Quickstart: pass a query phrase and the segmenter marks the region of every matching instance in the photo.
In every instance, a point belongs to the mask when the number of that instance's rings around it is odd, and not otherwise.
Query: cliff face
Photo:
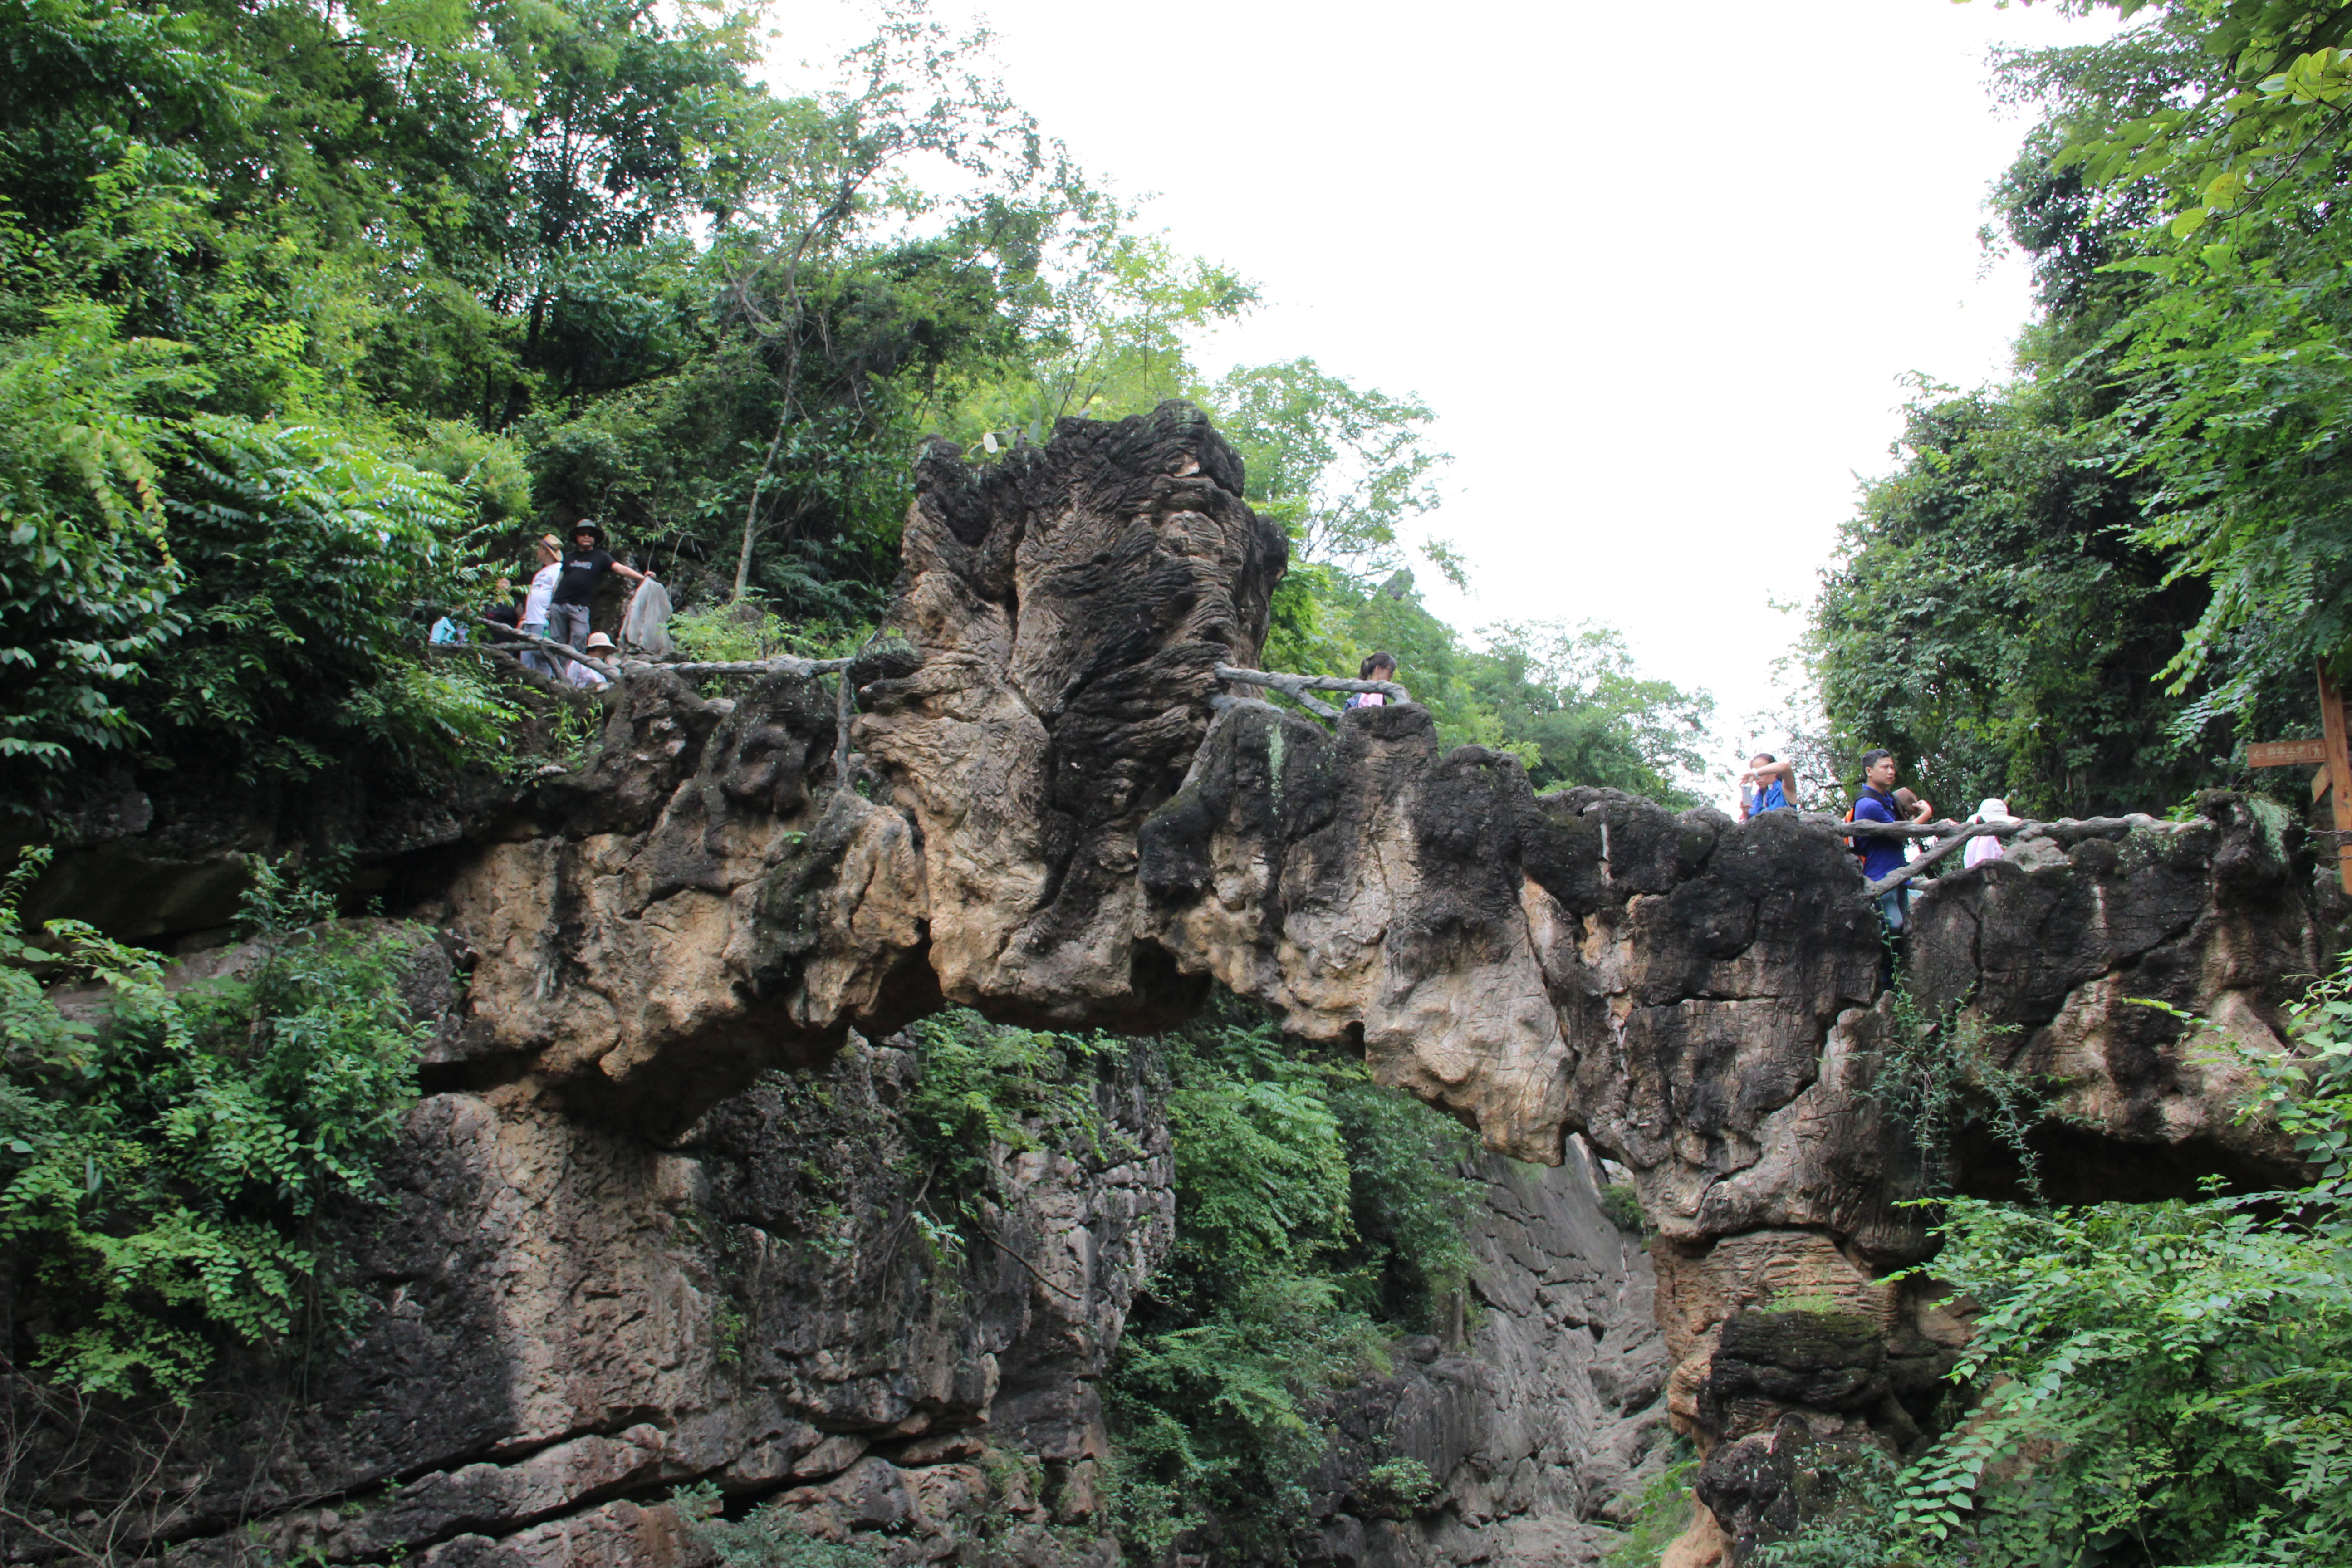
[[[665,1499],[681,1482],[707,1482],[735,1500],[778,1499],[826,1535],[871,1532],[895,1561],[1105,1563],[1097,1472],[1106,1446],[1095,1388],[1133,1297],[1170,1238],[1169,1151],[1148,1061],[1104,1074],[1095,1098],[1118,1139],[1117,1162],[1041,1152],[998,1155],[996,1188],[961,1247],[924,1236],[910,1211],[929,1172],[898,1106],[917,1068],[906,1050],[859,1042],[817,1074],[772,1076],[713,1108],[666,1148],[587,1124],[515,1088],[429,1095],[410,1116],[385,1213],[358,1216],[357,1280],[365,1301],[350,1342],[320,1356],[307,1384],[282,1363],[231,1370],[185,1427],[168,1411],[63,1445],[67,1426],[19,1408],[10,1429],[15,1507],[35,1478],[54,1525],[135,1490],[129,1536],[178,1542],[169,1559],[182,1564],[278,1563],[311,1551],[325,1561],[506,1567],[704,1562]],[[7,1560],[47,1560],[47,1542],[21,1530],[6,1537]]]
[[[737,1510],[769,1504],[822,1537],[866,1547],[887,1563],[1108,1565],[1118,1560],[1104,1518],[1107,1441],[1097,1389],[1133,1300],[1169,1241],[1174,1215],[1160,1081],[1144,1048],[1100,1072],[1095,1099],[1111,1133],[1103,1157],[997,1152],[993,1198],[961,1240],[927,1237],[912,1207],[936,1176],[903,1109],[920,1063],[909,1049],[856,1040],[814,1072],[771,1075],[709,1110],[667,1147],[583,1122],[519,1086],[431,1094],[411,1114],[383,1214],[358,1216],[360,1318],[304,1381],[285,1363],[254,1363],[217,1380],[188,1425],[169,1410],[81,1428],[35,1415],[14,1386],[6,1500],[63,1534],[128,1500],[120,1545],[163,1542],[179,1568],[251,1568],[294,1560],[463,1568],[706,1568],[716,1560],[670,1500],[679,1485],[708,1485]],[[1663,1455],[1664,1367],[1641,1246],[1601,1217],[1587,1164],[1536,1169],[1488,1159],[1493,1204],[1472,1235],[1478,1311],[1453,1352],[1428,1339],[1400,1346],[1395,1374],[1339,1396],[1339,1431],[1298,1545],[1306,1561],[1400,1567],[1504,1561],[1589,1562]],[[1410,1510],[1366,1487],[1370,1463],[1397,1454],[1423,1463],[1443,1489]],[[59,1561],[56,1543],[20,1529],[0,1535],[5,1561]]]
[[[417,909],[473,955],[468,1014],[441,1052],[435,1085],[551,1144],[526,1162],[547,1195],[528,1209],[653,1235],[677,1148],[768,1068],[823,1063],[856,1030],[877,1038],[949,999],[1003,1020],[1135,1028],[1182,1015],[1213,978],[1271,1005],[1297,1034],[1361,1048],[1375,1075],[1463,1118],[1497,1152],[1555,1163],[1573,1133],[1626,1168],[1658,1233],[1656,1297],[1672,1417],[1707,1449],[1690,1559],[1744,1550],[1790,1515],[1794,1476],[1815,1444],[1904,1442],[1966,1328],[1939,1304],[1885,1280],[1926,1252],[1915,1197],[1933,1173],[1874,1078],[1901,1021],[1880,983],[1880,936],[1853,859],[1832,828],[1781,813],[1747,825],[1589,789],[1536,797],[1514,759],[1474,747],[1441,752],[1426,712],[1411,705],[1350,711],[1333,728],[1223,690],[1215,666],[1254,663],[1283,545],[1241,500],[1238,462],[1193,411],[1172,405],[1114,426],[1066,421],[1051,445],[980,469],[937,447],[922,462],[889,642],[852,670],[853,720],[819,684],[779,678],[714,700],[658,672],[625,682],[591,766],[537,786],[462,843],[406,865]],[[2283,977],[2318,967],[2297,835],[2220,795],[2193,821],[2053,825],[2004,861],[1944,878],[1916,903],[1909,957],[1921,1007],[1976,1014],[2008,1063],[2058,1084],[2042,1139],[2053,1195],[2075,1199],[2179,1190],[2206,1171],[2255,1179],[2287,1172],[2287,1151],[2230,1116],[2236,1079],[2144,996],[2194,1013],[2250,1048],[2271,1050]],[[860,1432],[983,1401],[979,1385],[922,1384]],[[1965,1187],[2007,1183],[2000,1151],[1962,1147],[1949,1173]],[[606,1139],[631,1178],[556,1149]],[[654,1374],[624,1360],[597,1390]],[[587,1431],[551,1414],[528,1431]]]
[[[1333,1417],[1334,1439],[1310,1485],[1310,1521],[1297,1544],[1298,1561],[1346,1568],[1433,1568],[1468,1563],[1591,1564],[1613,1545],[1647,1485],[1668,1461],[1671,1433],[1664,1394],[1668,1362],[1655,1322],[1654,1275],[1640,1238],[1622,1232],[1601,1211],[1595,1163],[1580,1143],[1570,1160],[1549,1169],[1483,1155],[1476,1171],[1487,1186],[1485,1214],[1472,1225],[1471,1309],[1460,1342],[1450,1348],[1429,1337],[1400,1345],[1394,1374],[1340,1394]],[[1412,1510],[1381,1494],[1374,1467],[1386,1455],[1417,1461],[1444,1489],[1429,1505]]]

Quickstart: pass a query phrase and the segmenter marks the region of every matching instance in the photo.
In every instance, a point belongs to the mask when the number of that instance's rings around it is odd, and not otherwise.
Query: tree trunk
[[[788,406],[780,416],[777,428],[754,484],[747,506],[730,603],[740,603],[745,595],[753,546],[757,533],[761,500],[765,481],[772,471],[788,426],[790,415]]]

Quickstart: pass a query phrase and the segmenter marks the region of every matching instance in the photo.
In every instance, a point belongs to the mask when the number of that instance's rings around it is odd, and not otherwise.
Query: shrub
[[[1977,1199],[1949,1199],[1932,1273],[1983,1307],[1956,1380],[1987,1391],[1971,1415],[1888,1481],[1865,1481],[1853,1504],[1812,1523],[1769,1557],[1779,1568],[1827,1568],[1895,1561],[1984,1568],[2045,1564],[2237,1564],[2310,1568],[2352,1562],[2352,1221],[2344,1205],[2352,1110],[2352,965],[2315,989],[2295,1016],[2300,1058],[2252,1062],[2266,1085],[2257,1102],[2299,1139],[2319,1179],[2294,1192],[2049,1211]]]
[[[672,1498],[690,1539],[728,1568],[881,1568],[882,1560],[870,1547],[829,1542],[803,1530],[793,1510],[772,1502],[753,1510],[741,1520],[729,1521],[720,1516],[722,1500],[716,1485],[706,1483],[681,1489]]]
[[[1132,1147],[1102,1115],[1097,1102],[1097,1065],[1114,1056],[1118,1047],[1106,1037],[1078,1037],[990,1024],[973,1013],[957,1008],[922,1021],[907,1031],[919,1047],[919,1075],[899,1106],[919,1165],[919,1224],[928,1241],[960,1252],[966,1240],[985,1239],[981,1200],[999,1198],[1000,1160],[1005,1156],[1043,1149],[1114,1160],[1130,1155]]]
[[[376,1198],[376,1163],[413,1098],[419,1031],[398,991],[412,946],[408,933],[337,927],[327,894],[291,887],[264,866],[242,911],[255,946],[240,978],[176,992],[166,988],[159,957],[111,942],[79,922],[50,921],[37,944],[21,933],[16,902],[47,857],[37,852],[24,859],[0,893],[0,1237],[11,1253],[20,1318],[42,1320],[33,1364],[80,1391],[130,1394],[145,1383],[185,1402],[225,1342],[303,1350],[349,1310],[327,1221],[339,1207]],[[94,985],[103,996],[96,1022],[68,1018],[45,991],[33,968]]]
[[[1306,1518],[1305,1479],[1326,1451],[1328,1402],[1336,1391],[1387,1372],[1390,1337],[1425,1329],[1456,1299],[1471,1263],[1462,1235],[1480,1190],[1454,1173],[1468,1146],[1460,1129],[1417,1102],[1370,1083],[1360,1065],[1314,1059],[1266,1026],[1227,1018],[1167,1042],[1178,1212],[1176,1244],[1135,1310],[1106,1389],[1118,1454],[1108,1495],[1131,1561],[1158,1562],[1182,1531],[1214,1515],[1234,1562],[1286,1562],[1289,1531]],[[1422,1484],[1393,1465],[1371,1507],[1409,1510],[1425,1496]]]

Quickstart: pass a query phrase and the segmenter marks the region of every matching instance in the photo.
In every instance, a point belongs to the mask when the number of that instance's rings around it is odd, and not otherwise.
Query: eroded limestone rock
[[[1254,663],[1284,546],[1242,501],[1239,463],[1196,412],[1177,405],[1114,426],[1066,420],[1050,445],[979,468],[938,447],[921,463],[889,644],[850,672],[856,715],[845,747],[831,685],[778,678],[715,701],[659,673],[625,681],[591,765],[540,785],[461,849],[442,849],[416,907],[478,954],[468,1021],[436,1070],[498,1112],[492,1142],[546,1175],[534,1226],[659,1209],[532,1140],[677,1136],[771,1066],[810,1063],[953,999],[1006,1021],[1139,1028],[1181,1016],[1213,979],[1269,1005],[1299,1035],[1360,1047],[1376,1075],[1460,1116],[1496,1151],[1555,1163],[1574,1133],[1625,1168],[1659,1234],[1658,1312],[1673,1355],[1669,1408],[1710,1450],[1701,1494],[1717,1510],[1683,1551],[1743,1552],[1776,1527],[1811,1444],[1905,1441],[1918,1389],[1950,1349],[1947,1310],[1882,1283],[1927,1249],[1917,1212],[1899,1206],[1944,1175],[1983,1191],[2014,1181],[1998,1149],[1963,1147],[1933,1171],[1872,1087],[1898,1019],[1880,984],[1878,926],[1834,826],[1779,813],[1745,825],[1588,788],[1536,798],[1513,758],[1475,747],[1441,750],[1427,713],[1410,704],[1351,711],[1331,726],[1221,690],[1214,667]],[[2053,825],[2004,860],[1942,877],[1916,902],[1910,957],[1922,1007],[1974,1013],[2016,1067],[2060,1081],[2043,1157],[2053,1196],[2076,1199],[2182,1191],[2204,1172],[2266,1181],[2293,1173],[2276,1137],[2232,1120],[2237,1069],[2143,996],[2168,1002],[2250,1049],[2271,1050],[2285,977],[2320,967],[2300,837],[2216,795],[2195,822]],[[587,1348],[583,1368],[484,1422],[501,1430],[616,1436],[649,1368],[604,1373]],[[918,1383],[884,1399],[969,1407],[981,1384]],[[1797,1333],[1808,1311],[1848,1327]]]

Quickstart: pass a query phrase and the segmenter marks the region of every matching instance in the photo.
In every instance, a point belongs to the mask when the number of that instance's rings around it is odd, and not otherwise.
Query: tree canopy
[[[1423,645],[1451,735],[1515,743],[1558,773],[1606,753],[1612,779],[1660,788],[1678,761],[1628,730],[1586,749],[1506,731],[1454,635],[1389,584],[1434,495],[1426,406],[1357,386],[1306,360],[1203,377],[1188,358],[1191,333],[1249,308],[1255,291],[1230,270],[1179,254],[1082,174],[982,68],[984,39],[954,37],[911,0],[893,5],[822,91],[775,93],[754,78],[769,17],[758,4],[656,7],[617,0],[442,0],[352,10],[298,0],[165,7],[115,0],[28,0],[0,14],[0,755],[10,801],[34,812],[74,797],[73,777],[112,764],[300,773],[362,745],[425,763],[495,736],[503,710],[482,679],[416,658],[419,606],[479,601],[538,532],[591,516],[688,605],[745,600],[814,635],[872,621],[893,576],[913,457],[923,437],[1042,442],[1062,416],[1116,417],[1182,395],[1210,406],[1250,459],[1252,497],[1291,530],[1303,557],[1283,610],[1306,668],[1352,668],[1367,637]],[[1645,689],[1612,677],[1599,702],[1646,701]]]
[[[1934,799],[2005,794],[2014,808],[2046,813],[2167,808],[2203,784],[2269,785],[2233,760],[2245,737],[2309,732],[2313,660],[2352,673],[2352,520],[2336,447],[2352,396],[2346,268],[2352,244],[2338,196],[2352,143],[2343,108],[2352,89],[2352,7],[2256,1],[2117,0],[2130,25],[2106,42],[2003,56],[1996,89],[2040,116],[2020,159],[1993,194],[2000,230],[2032,263],[2040,311],[2020,342],[2018,381],[1976,394],[1926,388],[1912,405],[1895,473],[1870,486],[1814,607],[1811,651],[1838,753],[1885,744],[1918,759]]]

